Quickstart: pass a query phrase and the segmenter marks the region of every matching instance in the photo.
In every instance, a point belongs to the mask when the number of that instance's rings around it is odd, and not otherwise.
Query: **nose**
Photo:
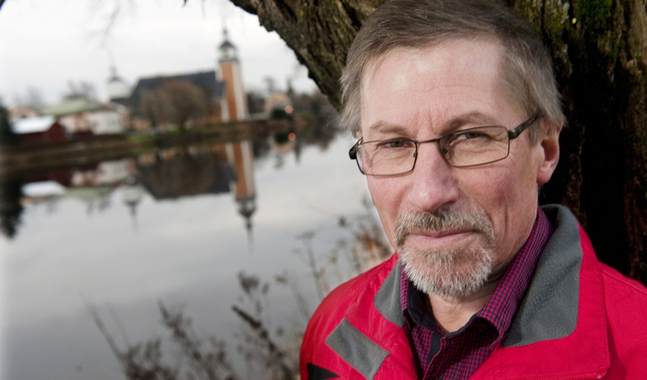
[[[437,143],[423,144],[418,146],[418,155],[414,170],[411,174],[413,182],[408,193],[408,200],[412,206],[421,211],[428,212],[433,212],[446,205],[452,204],[457,201],[460,193],[454,173],[455,169],[445,160],[441,153]]]

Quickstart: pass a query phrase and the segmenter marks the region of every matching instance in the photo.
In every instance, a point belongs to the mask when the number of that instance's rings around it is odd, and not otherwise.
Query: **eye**
[[[452,136],[451,141],[454,142],[459,142],[463,140],[468,140],[480,138],[490,139],[491,135],[484,130],[468,130],[464,131],[458,132]]]
[[[482,128],[478,128],[459,131],[447,136],[445,143],[447,147],[466,144],[472,145],[475,144],[487,144],[499,138],[495,136],[494,131],[499,132],[498,128],[484,127]]]
[[[410,140],[406,139],[388,139],[390,140],[385,140],[378,143],[379,148],[389,149],[406,148],[414,147],[414,143]]]

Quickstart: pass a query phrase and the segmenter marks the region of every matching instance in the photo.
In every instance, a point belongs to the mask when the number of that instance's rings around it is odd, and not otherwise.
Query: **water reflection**
[[[179,306],[193,321],[197,333],[214,334],[228,343],[230,353],[236,354],[233,332],[239,330],[240,321],[230,308],[238,303],[242,310],[254,310],[240,303],[239,273],[258,276],[262,283],[273,283],[263,306],[274,334],[279,327],[290,333],[305,325],[302,311],[294,306],[294,293],[302,294],[301,308],[313,310],[318,296],[307,267],[294,252],[303,246],[295,237],[307,231],[315,256],[335,250],[339,239],[353,234],[340,226],[341,217],[351,218],[364,212],[361,202],[366,193],[364,181],[345,153],[352,142],[347,135],[316,140],[314,133],[291,136],[287,133],[258,140],[175,148],[83,167],[65,168],[45,173],[25,173],[17,180],[2,184],[2,225],[13,226],[13,239],[0,238],[4,266],[5,298],[4,334],[6,379],[123,379],[122,371],[84,305],[95,304],[120,347],[162,336],[158,301],[172,309]],[[289,286],[277,285],[279,273],[283,282],[290,278]],[[253,234],[254,252],[250,255],[250,230]],[[245,362],[239,357],[234,363],[244,368]],[[341,279],[346,269],[338,268]]]
[[[235,195],[235,200],[238,204],[238,212],[246,219],[246,228],[250,237],[252,228],[251,217],[256,209],[256,194],[251,144],[249,140],[240,142],[227,144],[227,156],[229,164],[235,168],[234,173],[236,174],[235,179],[232,184],[232,191]]]
[[[232,193],[245,227],[251,238],[252,226],[252,217],[256,209],[256,190],[253,163],[255,159],[265,159],[274,152],[275,168],[281,168],[288,153],[293,153],[298,164],[303,144],[315,144],[325,150],[335,134],[332,130],[323,134],[319,131],[314,133],[305,133],[302,139],[297,141],[295,132],[273,134],[269,139],[245,140],[222,144],[207,144],[159,150],[124,159],[77,167],[63,168],[42,172],[21,172],[12,179],[0,184],[0,232],[11,239],[18,233],[24,204],[48,203],[52,208],[60,198],[77,198],[86,202],[88,213],[110,207],[109,195],[118,188],[123,190],[123,201],[129,209],[136,229],[137,206],[144,194],[148,194],[158,201],[208,194]]]
[[[13,180],[0,184],[0,228],[2,233],[11,239],[17,232],[20,223],[20,219],[23,209],[20,200],[22,196],[22,188],[23,184],[17,180]]]

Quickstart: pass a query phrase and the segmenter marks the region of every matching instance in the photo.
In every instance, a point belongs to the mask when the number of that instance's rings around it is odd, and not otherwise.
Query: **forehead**
[[[481,116],[485,119],[495,119],[500,110],[516,108],[504,89],[501,73],[501,48],[495,38],[456,39],[420,48],[397,48],[375,59],[366,66],[361,83],[361,127],[363,134],[371,125],[380,124],[415,125],[422,124],[440,127],[449,120],[459,118],[463,115]]]

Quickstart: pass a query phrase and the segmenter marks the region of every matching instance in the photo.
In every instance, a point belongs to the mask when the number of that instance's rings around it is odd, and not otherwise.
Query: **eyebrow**
[[[445,125],[443,129],[444,133],[448,133],[452,131],[456,130],[463,126],[468,124],[487,125],[498,125],[499,121],[495,118],[482,113],[477,111],[473,111],[471,112],[456,116],[450,119]]]
[[[386,134],[394,134],[405,135],[410,133],[404,126],[389,123],[385,121],[380,120],[372,124],[368,129],[369,132],[379,133]]]
[[[499,125],[499,121],[495,118],[478,111],[474,111],[456,116],[452,118],[444,124],[440,130],[440,134],[443,135],[455,131],[464,126],[469,124],[484,125]],[[389,123],[385,121],[379,120],[371,125],[367,131],[380,134],[388,134],[407,135],[411,133],[408,129],[401,125]]]

